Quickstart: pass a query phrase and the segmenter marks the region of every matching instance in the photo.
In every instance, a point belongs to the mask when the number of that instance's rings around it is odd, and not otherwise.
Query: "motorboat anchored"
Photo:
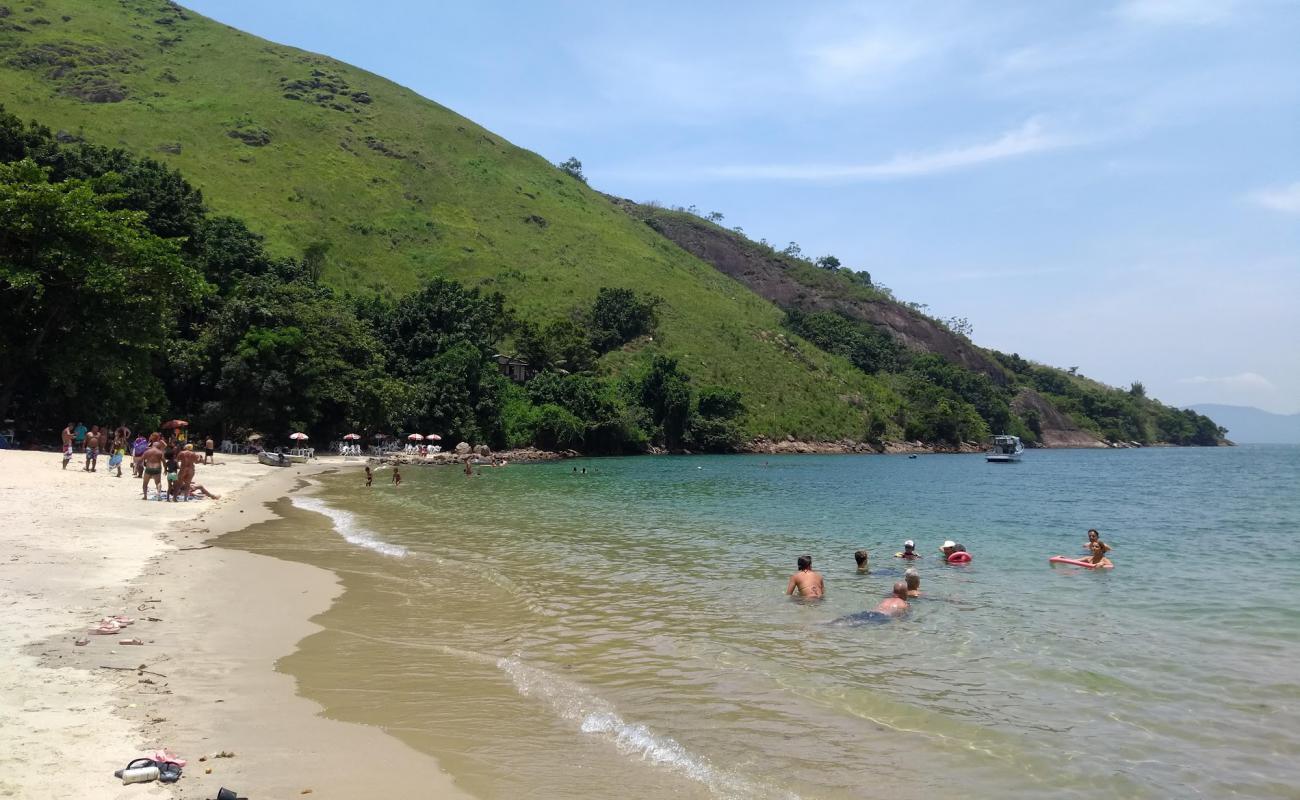
[[[1019,437],[1010,435],[999,435],[994,437],[991,449],[986,453],[986,461],[996,463],[1005,463],[1018,462],[1024,450],[1023,445]]]

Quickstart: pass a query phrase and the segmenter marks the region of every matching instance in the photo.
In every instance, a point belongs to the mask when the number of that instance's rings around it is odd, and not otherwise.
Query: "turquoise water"
[[[298,498],[285,523],[244,534],[234,544],[337,568],[349,590],[320,621],[326,628],[283,664],[332,715],[376,724],[439,757],[467,788],[483,797],[723,796],[728,797],[1299,797],[1300,788],[1300,447],[1032,451],[1017,465],[989,465],[979,456],[661,457],[582,461],[492,469],[470,480],[453,468],[405,469],[403,486],[362,488],[355,472],[326,476],[319,496]],[[858,628],[829,626],[836,617],[875,606],[905,566],[891,556],[909,537],[918,543],[924,595],[901,622]],[[800,553],[810,553],[828,585],[824,603],[792,602],[781,593]],[[1048,556],[1081,554],[1087,527],[1099,527],[1117,566],[1107,573],[1047,565]],[[943,566],[934,552],[945,537],[966,543],[975,559],[968,567]],[[864,546],[873,554],[869,575],[856,575],[851,553]]]

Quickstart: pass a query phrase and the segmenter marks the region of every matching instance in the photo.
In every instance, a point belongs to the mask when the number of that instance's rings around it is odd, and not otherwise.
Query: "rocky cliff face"
[[[1037,416],[1040,433],[1040,443],[1046,447],[1107,447],[1105,443],[1095,435],[1078,427],[1075,423],[1059,411],[1044,397],[1032,389],[1022,389],[1012,401],[1012,409],[1023,417]]]
[[[819,286],[802,274],[796,262],[687,214],[665,212],[624,199],[610,197],[613,202],[683,249],[745,285],[753,291],[781,308],[813,312],[832,311],[887,331],[905,346],[915,351],[934,353],[964,368],[987,375],[999,385],[1007,385],[1008,378],[1003,368],[969,342],[902,304],[884,299],[846,296],[837,285]]]

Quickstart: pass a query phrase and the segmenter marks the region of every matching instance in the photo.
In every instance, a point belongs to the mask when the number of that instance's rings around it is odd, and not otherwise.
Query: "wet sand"
[[[249,553],[204,547],[205,541],[271,517],[267,505],[330,464],[273,470],[243,457],[199,469],[199,480],[223,496],[221,500],[173,504],[141,501],[136,480],[102,475],[81,472],[79,460],[60,471],[58,454],[0,451],[0,506],[8,510],[9,524],[0,527],[0,603],[8,622],[0,635],[0,797],[76,797],[85,800],[140,796],[213,797],[222,785],[251,797],[321,797],[464,797],[434,760],[374,728],[322,718],[319,705],[296,695],[294,679],[273,670],[278,659],[295,651],[297,641],[318,629],[309,619],[329,608],[341,586],[329,571]],[[122,786],[112,772],[164,745],[191,761],[176,785]],[[85,630],[103,615],[124,612],[138,621],[115,636],[87,636]],[[133,636],[145,641],[140,647],[118,643]]]

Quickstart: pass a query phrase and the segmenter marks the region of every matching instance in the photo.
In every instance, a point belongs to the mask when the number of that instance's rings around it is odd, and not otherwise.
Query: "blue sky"
[[[1122,0],[1090,2],[772,3],[589,2],[452,4],[414,0],[188,0],[194,9],[252,33],[333,56],[382,74],[555,161],[576,155],[594,187],[622,196],[723,212],[727,224],[780,246],[794,240],[809,255],[833,254],[937,315],[968,317],[978,342],[1121,385],[1140,378],[1154,396],[1175,404],[1223,402],[1300,412],[1300,45],[1300,3],[1282,0]]]

